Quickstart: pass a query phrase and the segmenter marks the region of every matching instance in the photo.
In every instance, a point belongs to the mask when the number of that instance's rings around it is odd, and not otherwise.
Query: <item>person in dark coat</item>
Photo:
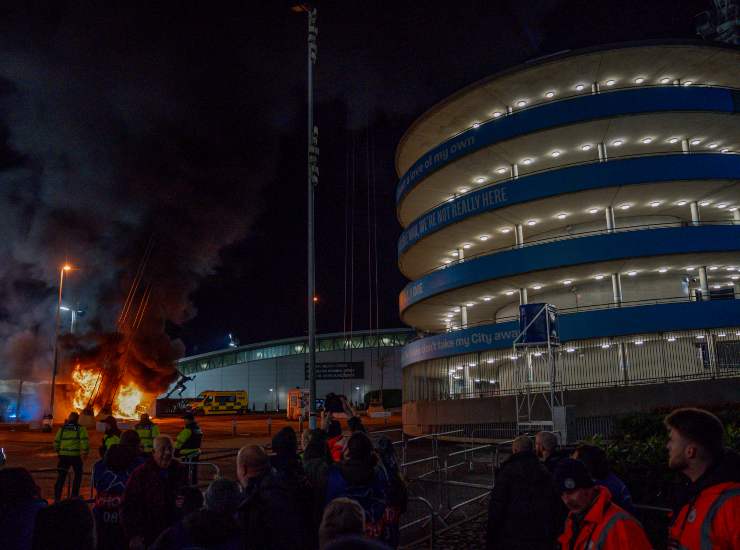
[[[545,431],[539,431],[535,437],[535,451],[537,456],[543,463],[552,476],[560,461],[569,457],[569,453],[558,448],[558,438],[553,432]]]
[[[95,463],[93,470],[93,481],[96,492],[93,508],[98,544],[102,548],[113,550],[119,549],[124,550],[128,548],[121,521],[121,511],[124,491],[129,478],[135,469],[146,461],[141,453],[140,438],[135,430],[127,430],[121,435],[120,443],[112,445],[107,451],[103,459]]]
[[[35,522],[38,512],[47,506],[47,502],[40,497],[40,490],[31,475],[25,468],[15,467],[0,469],[0,538],[3,550],[30,550]]]
[[[206,492],[204,509],[194,511],[186,516],[174,526],[163,532],[148,550],[179,550],[183,549],[214,550],[240,550],[244,547],[239,525],[236,518],[236,513],[241,500],[240,486],[234,481],[225,479],[218,479],[211,483]]]
[[[173,447],[171,439],[166,436],[160,436],[154,439],[154,451],[151,458],[133,471],[127,483],[123,499],[122,512],[123,526],[131,548],[145,548],[153,543],[160,533],[180,519],[175,501],[179,489],[187,483],[187,468],[173,457]]]
[[[32,540],[32,550],[96,550],[94,522],[92,515],[86,503],[78,497],[64,500],[42,509],[37,513]],[[0,548],[5,549],[4,545],[0,544]]]
[[[489,550],[493,549],[552,550],[559,532],[558,518],[562,517],[560,511],[560,498],[555,489],[551,475],[539,461],[533,450],[531,439],[526,436],[520,436],[514,440],[512,447],[513,455],[503,463],[497,475],[490,499],[486,546]]]
[[[291,467],[280,470],[271,467],[269,458],[263,449],[255,444],[241,448],[237,457],[237,475],[243,489],[243,500],[239,507],[239,519],[247,549],[296,550],[311,550],[315,548],[317,535],[312,527],[312,497],[309,486],[300,477],[291,473]],[[276,462],[284,464],[291,462],[285,458]]]
[[[587,444],[579,444],[573,453],[572,458],[583,462],[596,485],[606,487],[611,493],[613,502],[631,514],[635,516],[635,509],[633,505],[630,491],[622,480],[611,471],[605,451],[599,447]]]
[[[329,467],[332,463],[332,459],[327,444],[328,437],[325,431],[318,429],[310,430],[309,439],[304,451],[302,459],[305,473],[311,487],[313,495],[313,524],[317,530],[321,521],[324,509],[326,488]]]

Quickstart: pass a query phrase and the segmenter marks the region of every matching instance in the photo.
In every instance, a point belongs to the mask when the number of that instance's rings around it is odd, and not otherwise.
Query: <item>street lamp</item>
[[[60,278],[57,309],[55,318],[54,333],[53,370],[52,371],[51,384],[50,401],[48,414],[44,418],[44,431],[51,431],[52,428],[55,392],[55,383],[58,367],[58,344],[60,317],[62,306],[63,287],[65,274],[73,269],[71,265],[65,263],[60,270]]]

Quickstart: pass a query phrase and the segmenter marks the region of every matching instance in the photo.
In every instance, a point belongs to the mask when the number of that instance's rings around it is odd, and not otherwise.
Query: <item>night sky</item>
[[[86,156],[63,165],[66,176],[48,187],[55,193],[70,192],[77,202],[68,210],[96,213],[97,226],[69,223],[54,231],[55,248],[42,254],[54,260],[81,255],[98,266],[87,278],[106,279],[105,262],[88,249],[113,245],[98,237],[109,210],[125,221],[132,210],[130,236],[111,258],[132,257],[132,262],[116,262],[119,273],[135,266],[142,244],[154,230],[161,244],[154,254],[163,259],[174,249],[173,258],[155,265],[164,270],[178,262],[176,283],[164,275],[153,283],[167,288],[188,279],[181,289],[195,307],[179,306],[182,313],[165,315],[170,336],[182,338],[190,354],[226,346],[229,331],[244,343],[306,334],[306,106],[306,16],[290,12],[290,2],[268,2],[193,4],[139,3],[118,8],[102,2],[49,2],[45,8],[3,7],[0,13],[2,128],[4,143],[0,168],[7,174],[32,167],[42,170],[61,141],[78,139]],[[694,39],[693,16],[711,6],[709,0],[665,0],[511,1],[493,2],[319,2],[316,113],[320,146],[320,179],[316,197],[318,330],[324,332],[398,326],[397,295],[406,282],[396,267],[396,240],[400,231],[394,212],[394,153],[399,139],[416,117],[453,92],[499,70],[541,55],[613,42],[667,38]],[[88,296],[81,275],[68,291],[88,302],[120,292],[121,284],[98,285],[97,298]],[[55,280],[52,270],[34,275],[48,287],[23,289],[24,295],[49,301]],[[26,104],[32,114],[19,122],[17,96],[39,78],[44,79]],[[70,118],[56,118],[57,86],[65,88],[63,104]],[[13,239],[21,219],[4,217],[5,238]],[[18,140],[19,126],[32,136],[35,123],[45,139]],[[58,126],[75,127],[85,120],[85,134],[62,132]],[[2,202],[9,208],[18,204],[17,195],[6,192]],[[97,322],[105,323],[106,313],[88,304]],[[87,186],[73,186],[78,174],[88,174]],[[13,285],[1,285],[0,294],[18,286],[17,273]],[[190,272],[181,268],[200,259],[204,261]],[[110,175],[100,159],[112,159]],[[87,201],[86,190],[103,198]],[[101,116],[100,101],[110,107]]]

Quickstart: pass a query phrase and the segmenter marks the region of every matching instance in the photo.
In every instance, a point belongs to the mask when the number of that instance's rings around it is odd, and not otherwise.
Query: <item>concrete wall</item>
[[[670,383],[636,386],[565,391],[565,404],[574,406],[576,417],[608,416],[639,412],[648,412],[657,408],[673,408],[681,406],[706,406],[711,404],[736,403],[740,398],[740,377],[727,379]],[[422,433],[432,431],[432,427],[443,425],[471,425],[475,424],[516,422],[514,396],[462,399],[435,401],[419,401],[403,403],[403,428],[409,433]],[[547,414],[543,403],[539,402],[535,409],[535,415],[544,420]]]

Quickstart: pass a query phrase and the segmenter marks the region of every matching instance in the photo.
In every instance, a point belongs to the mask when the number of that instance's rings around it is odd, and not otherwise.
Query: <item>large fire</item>
[[[116,418],[131,419],[136,419],[145,408],[146,395],[132,380],[119,387],[113,402],[112,413]],[[72,401],[72,405],[76,411],[82,411],[87,407],[99,384],[101,375],[99,370],[84,368],[78,363],[72,371],[71,376],[76,386]],[[98,413],[99,409],[93,412]]]

